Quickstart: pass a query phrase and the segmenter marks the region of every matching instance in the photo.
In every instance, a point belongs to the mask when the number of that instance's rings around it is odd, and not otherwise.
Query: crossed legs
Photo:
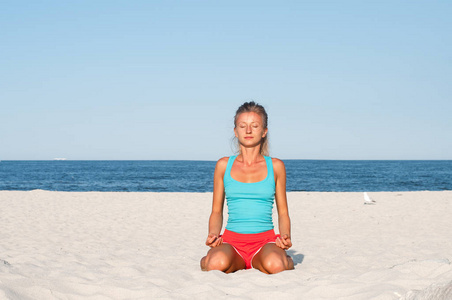
[[[245,269],[246,265],[243,259],[230,244],[225,243],[217,247],[210,249],[206,256],[202,258],[200,263],[202,271],[219,270],[228,273],[234,272],[238,270]],[[285,251],[277,246],[273,243],[268,243],[262,247],[262,248],[254,257],[252,261],[252,266],[257,269],[265,273],[270,274],[278,273],[285,270],[289,270],[294,268],[294,264],[291,258],[287,255]]]

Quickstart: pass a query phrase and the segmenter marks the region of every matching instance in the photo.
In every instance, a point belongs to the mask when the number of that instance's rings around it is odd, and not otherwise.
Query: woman
[[[268,157],[267,114],[262,106],[253,102],[247,102],[240,106],[236,113],[234,120],[234,130],[239,146],[240,154],[234,156],[221,158],[217,163],[214,174],[214,182],[212,210],[209,221],[209,231],[206,243],[211,248],[205,257],[201,258],[201,269],[206,271],[213,270],[219,270],[228,273],[243,269],[255,268],[267,274],[271,274],[294,268],[292,259],[284,252],[292,246],[290,235],[290,223],[286,195],[286,179],[285,166],[281,160]],[[272,210],[274,199],[277,206],[280,235],[275,235],[273,228],[272,215]],[[223,221],[223,209],[225,197],[227,201],[229,216],[227,225],[222,237],[220,234]]]

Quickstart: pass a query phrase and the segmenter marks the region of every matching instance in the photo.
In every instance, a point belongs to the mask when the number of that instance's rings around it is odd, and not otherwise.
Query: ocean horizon
[[[213,192],[213,174],[216,161],[204,160],[74,160],[59,158],[51,160],[0,160],[0,190],[31,190],[38,189],[56,191],[97,191],[162,192]],[[287,173],[287,191],[355,192],[402,191],[416,191],[427,190],[431,191],[452,190],[452,160],[327,160],[305,159],[283,159]]]

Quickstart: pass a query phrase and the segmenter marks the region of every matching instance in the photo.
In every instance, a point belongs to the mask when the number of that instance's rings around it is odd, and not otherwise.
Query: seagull
[[[368,196],[367,192],[364,192],[364,204],[376,204],[376,201],[372,199]]]

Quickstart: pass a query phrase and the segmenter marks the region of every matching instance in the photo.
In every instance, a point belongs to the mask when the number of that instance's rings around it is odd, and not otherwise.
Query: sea
[[[141,161],[88,161],[66,160],[53,160],[49,161],[0,161],[0,190],[28,191],[36,189],[54,191],[75,191],[79,192],[94,191],[137,192],[213,192],[213,175],[216,162],[212,161],[191,161],[163,160],[155,161],[151,160]],[[452,160],[283,160],[286,166],[287,178],[287,191],[355,192],[402,191],[435,191],[452,190]]]

